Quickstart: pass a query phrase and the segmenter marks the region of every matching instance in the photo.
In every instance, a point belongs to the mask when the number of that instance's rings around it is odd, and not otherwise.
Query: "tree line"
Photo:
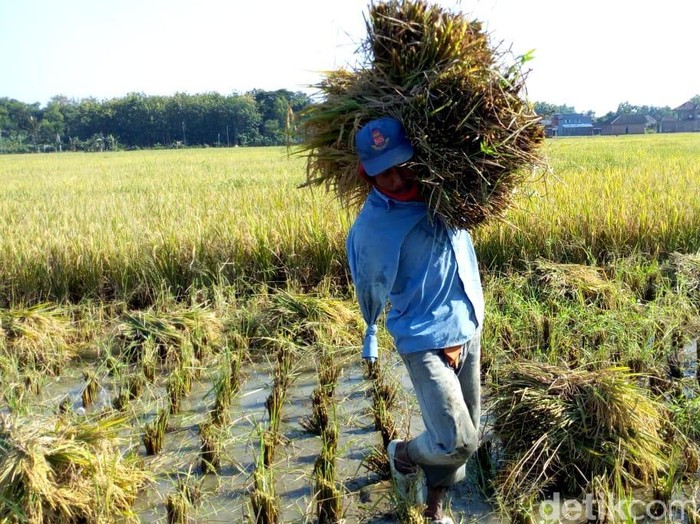
[[[90,98],[77,100],[55,95],[44,108],[37,103],[28,104],[9,98],[0,98],[0,152],[19,152],[80,150],[95,151],[144,148],[204,146],[262,146],[283,144],[296,139],[289,118],[310,103],[310,97],[303,93],[282,89],[274,91],[255,90],[242,94],[223,95],[218,93],[190,94],[180,93],[170,96],[151,96],[140,93],[130,93],[124,97],[105,100]]]
[[[312,102],[305,93],[281,89],[275,91],[255,90],[242,94],[223,95],[218,93],[190,94],[180,93],[170,96],[151,96],[140,93],[130,93],[124,97],[105,100],[90,98],[77,100],[55,95],[44,108],[38,102],[30,104],[0,96],[0,153],[48,151],[100,151],[120,149],[189,147],[215,146],[219,147],[280,145],[299,139],[290,123],[290,118]],[[673,113],[670,107],[637,106],[624,102],[616,110],[593,120],[598,123],[607,123],[622,114],[642,114],[652,116],[658,120]],[[534,111],[544,117],[557,113],[576,113],[573,106],[534,102]],[[692,101],[700,104],[700,96],[694,96]]]
[[[645,105],[634,105],[627,102],[619,103],[616,111],[611,111],[602,116],[596,117],[593,111],[586,111],[582,114],[591,115],[593,123],[602,124],[607,124],[611,122],[618,116],[632,114],[637,114],[652,117],[658,121],[665,117],[674,115],[673,109],[669,106],[662,107]],[[537,114],[544,117],[548,117],[557,114],[567,114],[578,113],[573,106],[552,104],[544,102],[534,102],[534,109]],[[700,105],[700,95],[696,95],[689,100],[696,104]]]

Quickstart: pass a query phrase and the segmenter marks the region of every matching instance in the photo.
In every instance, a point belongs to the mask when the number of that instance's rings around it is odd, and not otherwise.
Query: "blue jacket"
[[[388,300],[392,304],[387,319],[387,327],[394,339],[399,353],[405,353],[456,346],[469,340],[483,321],[484,303],[476,257],[468,231],[447,229],[437,217],[430,222],[425,202],[397,202],[373,188],[348,235],[346,247],[350,269],[361,311],[367,324],[362,356],[366,358],[377,358],[378,352],[376,323]]]

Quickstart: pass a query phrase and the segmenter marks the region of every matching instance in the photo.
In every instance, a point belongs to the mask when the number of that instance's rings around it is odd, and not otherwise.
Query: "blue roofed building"
[[[548,122],[545,123],[545,132],[548,137],[561,136],[589,136],[594,134],[594,129],[591,115],[572,113],[564,113],[562,114],[556,114],[552,115]]]

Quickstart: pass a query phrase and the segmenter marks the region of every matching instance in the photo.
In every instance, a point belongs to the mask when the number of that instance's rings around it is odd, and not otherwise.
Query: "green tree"
[[[556,114],[576,113],[574,106],[569,106],[565,104],[561,105],[558,105],[540,101],[535,101],[533,105],[534,110],[537,115],[545,117],[549,117]]]
[[[41,144],[53,144],[58,150],[62,150],[62,139],[65,128],[65,121],[64,116],[58,104],[50,102],[44,110],[42,114],[41,121],[39,127],[39,133]]]

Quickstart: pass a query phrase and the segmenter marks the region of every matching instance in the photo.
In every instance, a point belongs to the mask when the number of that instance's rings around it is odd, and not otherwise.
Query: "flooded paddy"
[[[221,465],[216,473],[202,474],[199,469],[200,457],[199,426],[207,421],[214,400],[211,381],[206,378],[206,369],[183,401],[178,414],[170,416],[162,452],[149,457],[140,441],[143,425],[154,420],[167,394],[163,376],[146,386],[139,399],[128,407],[133,431],[126,435],[129,445],[142,458],[145,469],[153,473],[153,480],[139,496],[134,507],[141,522],[166,522],[166,497],[175,490],[178,478],[186,478],[201,489],[201,498],[191,517],[196,522],[240,522],[252,520],[250,494],[256,454],[260,453],[260,431],[269,418],[265,405],[272,388],[273,379],[269,363],[263,359],[256,362],[250,361],[241,371],[242,386],[229,407],[230,423],[226,425]],[[358,355],[347,355],[334,396],[339,437],[337,461],[337,477],[343,488],[344,522],[396,523],[393,513],[393,496],[390,481],[365,466],[364,461],[372,449],[381,445],[383,439],[375,429],[369,380]],[[282,445],[278,447],[271,469],[280,503],[280,522],[315,522],[313,468],[322,446],[320,438],[302,427],[303,420],[311,415],[311,395],[319,380],[311,359],[306,358],[296,367],[281,419]],[[96,403],[85,410],[81,397],[85,385],[84,366],[100,365],[96,362],[86,362],[79,366],[72,366],[56,378],[46,383],[37,402],[49,412],[68,400],[77,416],[93,416],[103,410],[111,410],[119,388],[117,380],[108,374],[101,375]],[[396,379],[399,388],[397,406],[394,411],[401,435],[418,433],[424,428],[402,363],[396,355],[386,352],[385,373]],[[471,478],[450,490],[454,515],[466,521],[476,518],[480,522],[500,522]]]

